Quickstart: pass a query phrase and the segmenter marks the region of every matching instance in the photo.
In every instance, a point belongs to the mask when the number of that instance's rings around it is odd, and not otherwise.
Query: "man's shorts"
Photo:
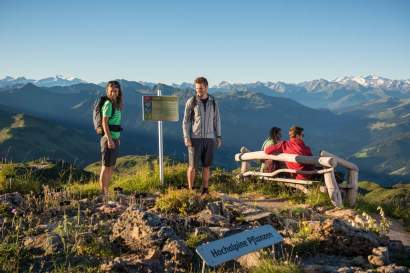
[[[198,139],[192,138],[191,140],[192,144],[193,145],[188,147],[188,152],[189,166],[196,168],[198,168],[199,164],[200,160],[201,161],[202,167],[210,167],[212,164],[214,151],[216,146],[215,139]]]
[[[117,157],[118,157],[119,149],[120,144],[118,139],[112,139],[115,144],[115,148],[113,149],[109,149],[108,146],[108,138],[104,137],[102,137],[100,141],[101,152],[102,156],[102,164],[107,167],[110,167],[115,166]]]

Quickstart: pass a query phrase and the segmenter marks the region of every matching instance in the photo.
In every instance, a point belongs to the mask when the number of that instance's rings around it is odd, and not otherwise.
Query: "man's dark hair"
[[[299,136],[303,135],[303,133],[304,129],[302,127],[296,126],[292,126],[289,130],[289,137],[294,138],[297,136]]]
[[[196,84],[205,84],[203,85],[208,86],[208,82],[206,78],[204,77],[197,77],[194,82]]]

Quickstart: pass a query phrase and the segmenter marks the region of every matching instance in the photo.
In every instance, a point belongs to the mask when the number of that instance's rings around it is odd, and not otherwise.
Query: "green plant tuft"
[[[302,272],[301,268],[297,265],[291,262],[287,261],[274,261],[270,259],[264,259],[259,266],[256,267],[250,270],[251,273],[300,273]]]

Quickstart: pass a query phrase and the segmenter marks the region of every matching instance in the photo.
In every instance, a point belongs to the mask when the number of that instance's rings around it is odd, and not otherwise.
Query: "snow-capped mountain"
[[[15,78],[8,76],[7,75],[4,79],[0,79],[0,87],[17,87],[22,86],[28,83],[32,83],[36,81],[32,79],[28,79],[24,77],[19,77]]]
[[[211,87],[213,88],[222,89],[246,89],[246,86],[262,85],[271,89],[274,91],[280,91],[279,93],[285,92],[286,87],[293,86],[303,86],[309,90],[316,90],[326,88],[330,85],[335,87],[342,86],[352,88],[358,87],[389,88],[407,88],[410,92],[410,79],[406,80],[393,80],[378,76],[374,75],[364,76],[366,77],[358,76],[350,76],[340,77],[333,80],[320,79],[316,79],[311,81],[307,81],[295,84],[294,83],[274,82],[266,82],[244,83],[230,83],[226,81],[222,81],[222,82]]]
[[[292,99],[307,106],[315,108],[319,108],[340,109],[360,104],[374,99],[391,98],[405,99],[410,98],[410,80],[395,80],[373,75],[367,76],[352,76],[340,77],[333,80],[319,79],[297,83],[273,82],[235,83],[231,83],[224,81],[210,87],[210,93],[225,92],[245,92],[247,91],[272,96],[284,97]],[[13,78],[8,76],[0,81],[0,89],[5,90],[12,88],[21,87],[27,83],[31,83],[40,87],[70,86],[81,83],[85,83],[85,81],[74,77],[68,78],[59,75],[38,80],[28,79],[24,77]],[[159,83],[122,80],[123,84],[134,89],[151,89]],[[194,89],[194,84],[184,82],[183,83],[170,85],[169,87],[184,89]],[[105,83],[100,83],[99,86],[105,86]],[[167,88],[164,84],[163,88]]]
[[[410,81],[410,80],[393,80],[378,76],[374,75],[370,75],[365,77],[357,76],[343,77],[334,79],[333,82],[336,82],[340,84],[345,85],[357,84],[365,87],[382,88],[388,88],[409,87]]]
[[[410,80],[393,80],[377,76],[371,75],[366,77],[358,76],[341,77],[333,80],[319,79],[303,82],[296,84],[292,83],[276,82],[235,83],[231,83],[224,81],[210,88],[210,92],[222,92],[249,91],[264,94],[270,96],[278,96],[290,98],[310,107],[323,107],[332,109],[348,107],[362,103],[373,99],[386,98],[390,97],[399,99],[410,98]]]
[[[28,79],[24,77],[19,77],[15,78],[8,76],[7,75],[4,79],[0,79],[0,88],[14,87],[20,87],[28,83],[31,83],[37,85],[35,86],[43,87],[64,86],[68,86],[81,83],[87,83],[87,82],[78,78],[72,77],[64,77],[60,75],[57,75],[53,77],[49,77],[42,79],[36,80],[32,79]]]
[[[87,83],[87,82],[78,78],[72,77],[64,77],[60,75],[55,75],[57,76],[45,78],[43,79],[37,80],[34,84],[41,87],[64,86],[68,86],[81,83]]]

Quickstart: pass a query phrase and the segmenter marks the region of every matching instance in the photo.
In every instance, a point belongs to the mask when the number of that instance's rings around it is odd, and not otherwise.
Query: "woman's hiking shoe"
[[[114,189],[115,193],[117,193],[118,195],[118,193],[122,194],[123,192],[123,188],[119,187],[115,187]]]
[[[208,188],[203,188],[201,194],[202,195],[210,194],[209,193]]]

